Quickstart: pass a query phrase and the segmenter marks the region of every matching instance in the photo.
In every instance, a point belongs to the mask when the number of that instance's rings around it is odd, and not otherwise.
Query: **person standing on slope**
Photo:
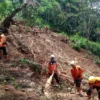
[[[8,55],[6,49],[7,44],[6,41],[6,36],[3,34],[0,35],[0,59],[2,55],[2,52],[1,51],[3,51],[3,55],[4,55],[6,60],[8,60]]]
[[[82,68],[80,66],[76,66],[75,63],[75,61],[72,61],[71,63],[71,67],[72,67],[70,71],[71,71],[71,74],[74,81],[74,83],[76,86],[76,87],[78,94],[81,94],[81,84],[83,76],[83,72],[84,72]]]
[[[59,75],[58,71],[57,67],[58,69],[58,64],[56,62],[55,57],[56,56],[52,55],[50,56],[50,60],[47,67],[48,67],[48,72],[49,76],[52,75],[53,71],[54,72],[54,76],[53,76],[55,79],[57,83],[58,86],[59,84]],[[52,83],[53,83],[53,82],[52,81]]]
[[[91,100],[91,94],[94,88],[95,89],[96,89],[98,93],[98,100],[100,100],[100,77],[98,77],[90,76],[88,81],[89,85],[89,89],[87,91],[88,100]]]

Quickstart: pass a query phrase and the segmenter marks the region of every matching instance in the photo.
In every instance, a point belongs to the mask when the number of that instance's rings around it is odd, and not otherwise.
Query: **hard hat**
[[[96,80],[94,76],[90,76],[89,79],[89,83],[95,83]]]
[[[1,34],[1,37],[5,36],[3,35],[5,34]]]
[[[55,58],[55,55],[51,55],[50,58]]]
[[[71,61],[70,64],[71,65],[75,65],[75,61]]]

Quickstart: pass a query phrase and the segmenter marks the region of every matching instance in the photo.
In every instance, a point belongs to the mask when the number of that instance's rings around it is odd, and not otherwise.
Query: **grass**
[[[99,43],[90,41],[85,38],[82,37],[77,35],[73,35],[75,36],[71,36],[70,39],[72,42],[71,44],[72,48],[73,48],[78,51],[82,50],[80,49],[85,49],[96,55],[100,56],[100,47]]]
[[[58,34],[59,34],[66,37],[67,35],[68,37],[67,33],[63,32],[59,32]]]
[[[94,62],[98,65],[100,66],[100,57],[96,56]]]
[[[18,62],[23,65],[26,65],[24,64],[28,65],[31,71],[36,71],[34,72],[40,73],[42,69],[42,65],[36,62],[30,61],[29,59],[21,58]]]
[[[78,51],[79,53],[81,49],[85,49],[89,51],[87,53],[91,55],[93,54],[94,56],[94,60],[93,60],[96,64],[100,66],[100,44],[99,43],[90,41],[85,38],[82,37],[78,35],[75,35],[70,37],[71,43],[72,48]],[[86,57],[87,57],[87,56],[86,55]]]

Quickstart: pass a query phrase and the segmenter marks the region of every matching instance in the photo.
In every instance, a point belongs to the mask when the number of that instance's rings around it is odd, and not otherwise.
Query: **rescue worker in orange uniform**
[[[0,35],[0,59],[2,55],[2,52],[1,51],[3,51],[3,55],[4,55],[6,60],[8,60],[8,55],[6,49],[7,44],[6,41],[6,36],[3,34]]]
[[[87,91],[88,100],[91,100],[91,94],[93,89],[96,89],[98,93],[98,100],[100,100],[100,77],[98,77],[90,76],[88,81],[89,85],[89,89]]]
[[[49,76],[52,75],[53,71],[54,72],[54,76],[53,76],[55,79],[58,85],[59,83],[59,77],[57,67],[58,69],[58,64],[56,62],[55,57],[56,56],[52,55],[50,56],[50,60],[47,67],[48,67],[48,72]],[[53,82],[52,83],[53,85]]]
[[[71,64],[72,67],[70,71],[71,71],[71,74],[74,81],[74,83],[76,86],[76,87],[78,94],[81,94],[81,84],[83,76],[82,75],[84,71],[83,70],[80,66],[76,66],[75,63],[75,61],[72,61]]]

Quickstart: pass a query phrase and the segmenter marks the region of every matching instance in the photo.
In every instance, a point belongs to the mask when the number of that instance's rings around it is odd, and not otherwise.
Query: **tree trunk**
[[[21,7],[16,9],[4,20],[1,25],[0,30],[2,33],[8,33],[8,29],[12,23],[13,25],[14,23],[13,17],[19,12],[26,7],[29,1],[29,0],[25,3],[21,6]]]

